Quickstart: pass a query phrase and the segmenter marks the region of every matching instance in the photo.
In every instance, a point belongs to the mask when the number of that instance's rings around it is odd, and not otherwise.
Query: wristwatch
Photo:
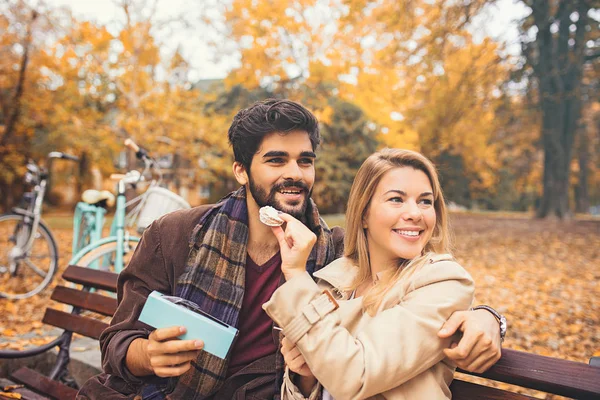
[[[500,332],[501,340],[503,343],[507,330],[507,321],[505,317],[501,314],[491,307],[486,305],[478,305],[480,306],[473,307],[472,310],[477,310],[481,309],[485,310],[489,312],[498,320],[500,327]]]

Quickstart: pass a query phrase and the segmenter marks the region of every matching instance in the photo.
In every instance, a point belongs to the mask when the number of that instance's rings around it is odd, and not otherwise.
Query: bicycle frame
[[[126,201],[125,193],[127,185],[126,178],[119,181],[117,187],[116,211],[113,222],[114,230],[110,236],[92,242],[75,254],[69,262],[70,265],[75,265],[90,251],[106,243],[116,242],[117,248],[114,262],[115,272],[120,273],[123,268],[123,255],[126,251],[126,245],[131,241],[139,242],[140,238],[135,236],[129,236],[125,229]]]
[[[79,243],[80,236],[81,220],[84,218],[93,218],[92,224],[93,229],[90,229],[89,235],[90,239],[90,243],[100,240],[102,236],[102,231],[104,223],[104,217],[107,211],[103,208],[80,201],[76,206],[74,216],[74,228],[72,249],[72,253],[75,254],[82,249],[82,243]],[[93,214],[93,217],[89,216]],[[85,225],[89,227],[91,225]]]
[[[13,208],[12,211],[17,214],[20,214],[24,216],[24,222],[28,224],[32,221],[30,225],[29,236],[27,240],[24,244],[16,243],[22,252],[22,254],[26,254],[31,248],[35,239],[35,233],[37,231],[41,217],[41,210],[45,193],[47,182],[47,178],[42,178],[39,183],[34,188],[32,192],[34,194],[34,198],[27,209],[17,208]],[[33,207],[30,205],[33,204]]]

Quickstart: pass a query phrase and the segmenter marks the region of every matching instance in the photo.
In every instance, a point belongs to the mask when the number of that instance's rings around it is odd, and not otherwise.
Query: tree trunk
[[[581,96],[585,41],[585,30],[588,23],[587,13],[590,7],[585,0],[561,0],[554,16],[550,14],[552,3],[546,0],[534,0],[531,5],[534,23],[538,29],[535,45],[537,52],[537,58],[534,63],[534,74],[538,81],[539,101],[542,112],[542,122],[541,133],[544,150],[544,164],[543,195],[536,215],[541,218],[553,216],[563,219],[570,216],[569,199],[569,175],[575,137],[581,114]],[[572,24],[570,17],[573,12],[579,13],[575,34],[571,34],[569,28]],[[558,34],[551,33],[551,26],[558,23]]]
[[[12,107],[10,107],[10,112],[6,115],[5,128],[4,133],[0,139],[0,148],[11,142],[15,134],[16,125],[21,111],[21,100],[24,90],[26,73],[29,60],[29,53],[31,45],[32,33],[33,25],[38,16],[37,11],[32,11],[31,21],[27,27],[26,35],[23,42],[23,52],[17,83],[12,101]]]
[[[591,142],[589,139],[586,127],[584,125],[579,135],[579,139],[577,148],[577,152],[579,171],[578,181],[574,191],[575,197],[575,205],[577,213],[588,213],[590,209],[589,188],[588,184],[590,173],[590,166],[589,166],[591,158],[590,150]]]
[[[87,151],[83,151],[80,157],[78,165],[78,172],[77,176],[76,183],[77,198],[79,198],[89,183],[91,175],[90,172],[90,167],[89,156]]]

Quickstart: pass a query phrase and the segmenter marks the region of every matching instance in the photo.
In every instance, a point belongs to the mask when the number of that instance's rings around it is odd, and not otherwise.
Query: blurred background
[[[158,159],[166,186],[194,205],[215,201],[237,187],[231,173],[232,156],[226,133],[235,112],[265,98],[290,98],[301,102],[318,115],[324,139],[316,164],[318,177],[313,196],[329,225],[343,224],[345,205],[355,172],[369,153],[386,146],[417,149],[436,162],[450,207],[456,257],[475,277],[477,303],[492,305],[509,318],[509,333],[503,346],[583,362],[600,354],[600,0],[40,0],[0,0],[0,209],[9,210],[27,189],[23,181],[28,158],[42,163],[49,151],[64,151],[81,157],[78,163],[60,162],[50,166],[50,185],[44,217],[57,237],[61,255],[60,270],[66,268],[73,232],[73,206],[87,188],[115,190],[109,174],[141,167],[122,141],[131,137]],[[33,344],[32,329],[41,343],[54,338],[39,323],[51,290],[30,299],[0,302],[0,348],[19,349]]]
[[[343,213],[352,178],[361,162],[376,149],[387,146],[417,149],[437,162],[447,197],[455,209],[534,211],[539,216],[569,217],[576,213],[600,214],[600,67],[599,2],[595,0],[403,0],[399,1],[333,0],[268,1],[264,0],[1,0],[0,9],[0,205],[5,210],[19,200],[26,159],[42,159],[50,150],[66,151],[81,157],[80,164],[60,163],[52,168],[52,185],[47,201],[54,206],[71,207],[85,188],[112,188],[103,180],[109,173],[130,168],[134,158],[124,150],[123,139],[131,137],[160,158],[168,185],[194,205],[216,200],[235,187],[230,171],[232,159],[225,135],[234,113],[255,101],[270,97],[297,99],[319,115],[324,138],[317,166],[319,179],[313,196],[323,213]]]

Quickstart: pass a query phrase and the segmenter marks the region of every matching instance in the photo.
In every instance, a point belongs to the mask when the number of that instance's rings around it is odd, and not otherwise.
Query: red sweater
[[[231,350],[231,357],[228,368],[227,377],[232,375],[256,360],[273,353],[277,350],[272,334],[272,321],[262,308],[263,304],[269,300],[278,286],[281,274],[281,259],[279,252],[260,267],[247,255],[244,298],[239,316],[238,329],[238,337]]]

